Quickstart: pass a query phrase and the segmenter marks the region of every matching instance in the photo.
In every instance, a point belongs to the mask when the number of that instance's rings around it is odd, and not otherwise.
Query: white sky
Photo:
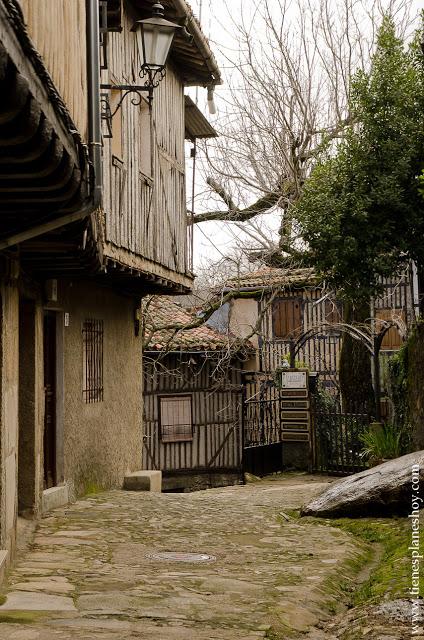
[[[201,22],[203,31],[210,41],[212,48],[220,66],[224,81],[224,85],[217,88],[217,105],[219,110],[219,95],[225,95],[225,80],[229,73],[228,63],[220,53],[220,49],[226,49],[230,52],[237,50],[237,44],[227,7],[231,6],[231,17],[236,22],[246,16],[250,15],[256,4],[257,0],[191,0],[190,4],[198,17],[201,12]],[[235,236],[240,237],[241,231],[233,225],[226,223],[208,222],[195,226],[194,237],[194,260],[195,272],[212,259],[215,263],[224,255],[229,255],[235,244]],[[207,109],[206,90],[200,88],[198,92],[190,91],[193,99],[197,97],[199,109],[202,109],[212,124],[219,119],[219,113],[215,116],[210,116]],[[412,11],[417,13],[424,8],[424,0],[411,0]],[[191,195],[191,161],[188,156],[187,160],[188,176],[187,190]],[[205,188],[199,176],[196,182],[196,191],[199,195]],[[270,226],[278,229],[278,220],[271,221]],[[216,204],[211,204],[212,208],[216,210]],[[388,0],[382,0],[384,6]],[[338,0],[334,0],[335,6]],[[197,212],[200,206],[196,206]]]

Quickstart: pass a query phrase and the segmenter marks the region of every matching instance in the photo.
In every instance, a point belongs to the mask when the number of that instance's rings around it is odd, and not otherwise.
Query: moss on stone
[[[104,487],[92,481],[88,481],[84,484],[84,488],[83,495],[96,495],[104,491]]]
[[[277,632],[273,629],[269,629],[266,633],[264,637],[268,640],[282,640],[288,636],[286,635],[283,636],[280,632]]]
[[[337,527],[349,533],[370,546],[371,551],[376,549],[376,545],[380,546],[382,550],[380,559],[368,579],[358,586],[352,596],[352,604],[355,606],[369,602],[374,602],[386,597],[393,599],[407,596],[410,585],[410,566],[411,558],[409,549],[411,537],[410,521],[406,518],[383,519],[363,519],[359,520],[343,519],[327,521],[322,522],[328,526]],[[421,547],[424,548],[424,530],[421,530]],[[420,595],[424,598],[424,585],[420,586]]]
[[[0,613],[0,623],[19,624],[31,624],[39,621],[47,615],[47,612],[39,611],[23,611],[4,611]]]

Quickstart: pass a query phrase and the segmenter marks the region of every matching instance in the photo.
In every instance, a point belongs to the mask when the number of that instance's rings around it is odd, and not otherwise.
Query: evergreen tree
[[[364,301],[377,291],[379,276],[389,276],[412,257],[420,267],[424,266],[424,202],[419,192],[419,177],[422,171],[424,155],[424,104],[423,55],[419,45],[420,33],[408,49],[396,35],[394,23],[390,17],[385,17],[378,35],[378,41],[370,72],[357,74],[353,85],[351,104],[354,123],[334,156],[317,165],[306,183],[296,213],[303,236],[308,244],[308,258],[338,292],[353,301]]]

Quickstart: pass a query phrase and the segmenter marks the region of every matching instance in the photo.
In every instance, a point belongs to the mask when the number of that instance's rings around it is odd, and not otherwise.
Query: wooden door
[[[44,488],[49,488],[55,486],[57,482],[56,471],[56,313],[51,311],[46,311],[44,317],[44,379],[45,401],[44,436]]]

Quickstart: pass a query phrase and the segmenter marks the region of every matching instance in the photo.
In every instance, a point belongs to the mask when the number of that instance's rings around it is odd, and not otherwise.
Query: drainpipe
[[[89,153],[93,168],[92,193],[92,198],[93,208],[97,208],[101,204],[102,190],[102,160],[101,156],[102,148],[100,106],[100,69],[99,46],[99,11],[98,0],[86,0],[86,24],[87,46],[87,74],[88,96],[88,140]]]

